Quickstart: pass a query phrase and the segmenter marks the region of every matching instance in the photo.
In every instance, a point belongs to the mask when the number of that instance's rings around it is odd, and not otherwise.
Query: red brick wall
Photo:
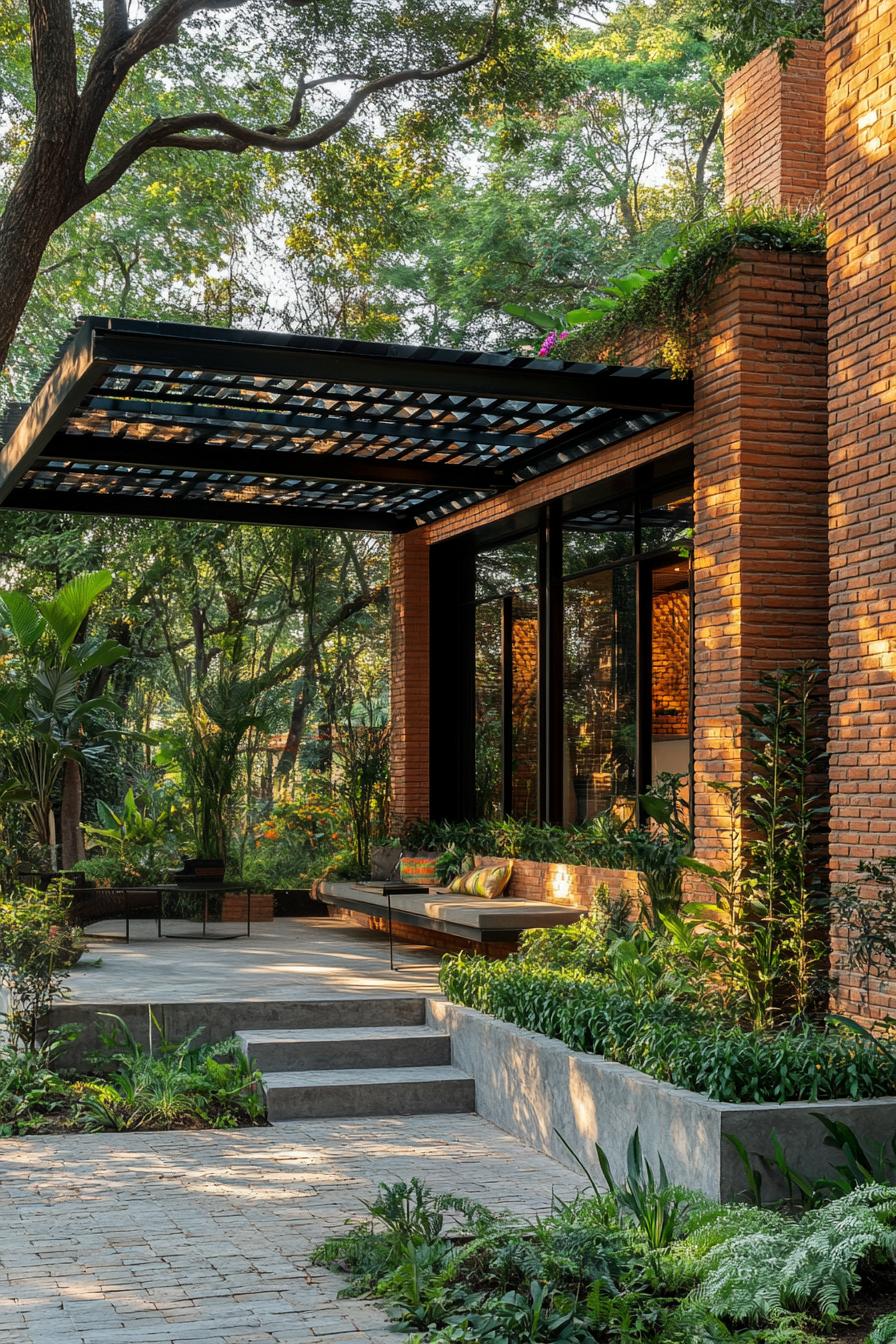
[[[429,778],[429,555],[425,530],[419,529],[395,536],[392,543],[390,588],[392,629],[391,648],[391,812],[394,829],[399,830],[405,821],[428,816]]]
[[[633,913],[638,908],[639,890],[639,874],[633,870],[609,869],[594,866],[547,863],[528,860],[513,859],[513,871],[507,894],[514,899],[529,900],[541,900],[560,905],[590,908],[597,890],[601,885],[608,886],[611,896],[628,895]],[[475,855],[476,864],[500,864],[505,861],[498,857]]]
[[[695,492],[694,614],[695,630],[695,822],[698,850],[705,858],[722,857],[722,807],[709,785],[712,780],[739,781],[744,760],[738,707],[751,699],[758,673],[807,658],[824,662],[827,642],[825,271],[823,258],[744,250],[734,269],[719,282],[707,315],[708,331],[696,374],[694,424]]]
[[[828,166],[830,342],[831,747],[831,853],[834,882],[853,877],[858,861],[896,853],[896,391],[896,209],[896,10],[888,0],[829,0],[827,7],[828,57]],[[879,1014],[896,1013],[896,982],[874,985],[871,1010]],[[858,983],[839,962],[842,1005],[852,1012],[860,1009]]]
[[[724,99],[725,181],[725,200],[763,200],[778,205],[797,205],[821,199],[825,189],[825,134],[824,43],[798,40],[792,61],[783,70],[778,55],[768,49],[727,80]]]

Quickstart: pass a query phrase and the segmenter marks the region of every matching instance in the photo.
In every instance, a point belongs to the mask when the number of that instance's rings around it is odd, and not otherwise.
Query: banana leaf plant
[[[98,800],[95,806],[99,825],[85,824],[83,828],[88,841],[93,848],[116,859],[125,878],[132,880],[161,881],[166,873],[176,865],[178,854],[176,832],[181,822],[180,807],[169,789],[155,787],[151,790],[142,790],[139,798],[131,786],[117,810],[105,802]]]
[[[113,576],[108,570],[77,575],[47,601],[36,601],[20,590],[0,591],[0,665],[6,678],[0,685],[0,745],[8,779],[16,782],[36,843],[55,870],[57,866],[57,832],[54,808],[66,767],[77,796],[77,816],[80,821],[81,770],[104,753],[116,731],[110,722],[119,717],[120,709],[109,695],[89,693],[93,674],[111,667],[128,653],[116,640],[84,635],[90,610],[97,597],[109,587]],[[80,856],[63,854],[64,865]]]
[[[627,275],[610,279],[596,294],[585,299],[578,307],[565,312],[558,310],[543,310],[515,303],[508,303],[503,306],[505,312],[522,320],[544,333],[569,333],[572,329],[598,322],[614,309],[619,302],[628,299],[670,266],[678,257],[680,249],[676,246],[670,246],[662,254],[656,265],[637,268]]]

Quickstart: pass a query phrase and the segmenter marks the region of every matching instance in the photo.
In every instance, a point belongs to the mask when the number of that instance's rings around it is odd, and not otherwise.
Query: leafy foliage
[[[740,789],[716,786],[728,809],[730,839],[727,865],[723,870],[683,857],[683,865],[707,878],[716,902],[692,905],[687,913],[710,917],[708,944],[721,976],[723,995],[742,999],[755,1026],[765,1029],[781,1018],[817,1015],[826,1000],[827,925],[830,906],[822,838],[828,810],[822,787],[826,724],[823,671],[804,664],[760,676],[757,703],[741,710],[753,770]]]
[[[641,1070],[651,1076],[723,1101],[777,1102],[888,1095],[896,1086],[896,1063],[872,1041],[860,1042],[851,1032],[834,1024],[818,1027],[801,1023],[775,1031],[748,1030],[719,1012],[718,1005],[701,1001],[686,966],[677,966],[664,947],[652,962],[629,952],[608,954],[607,971],[595,973],[593,959],[588,973],[544,964],[543,948],[539,954],[540,964],[529,965],[524,952],[501,963],[464,953],[443,960],[439,985],[450,1000],[563,1042],[572,1049],[594,1053]],[[554,946],[563,946],[558,933]]]
[[[832,1320],[860,1287],[860,1268],[874,1262],[891,1261],[896,1255],[896,1193],[892,1187],[871,1184],[861,1187],[820,1209],[807,1211],[798,1222],[765,1210],[752,1228],[719,1238],[718,1231],[729,1215],[727,1209],[703,1209],[681,1251],[681,1263],[696,1280],[698,1298],[717,1314],[735,1322],[755,1323],[809,1310]]]
[[[703,328],[705,305],[716,282],[733,264],[739,248],[823,254],[827,244],[823,217],[816,211],[783,211],[760,205],[736,205],[723,214],[707,218],[690,227],[680,243],[678,254],[668,265],[621,297],[603,315],[565,339],[556,352],[565,359],[580,360],[614,359],[624,363],[624,350],[629,341],[651,339],[658,361],[683,374],[692,369]]]
[[[324,1244],[315,1260],[350,1274],[350,1294],[373,1293],[384,1299],[404,1329],[419,1327],[416,1344],[521,1344],[522,1340],[598,1344],[807,1344],[860,1297],[863,1273],[892,1266],[896,1255],[896,1197],[892,1188],[870,1183],[799,1219],[745,1205],[715,1205],[703,1195],[673,1188],[645,1167],[635,1136],[629,1148],[629,1168],[624,1184],[610,1179],[611,1190],[556,1205],[549,1216],[527,1224],[431,1191],[418,1181],[381,1189],[369,1221]],[[456,1209],[458,1217],[449,1227],[442,1218],[443,1209]],[[879,1323],[881,1343],[890,1338],[885,1320]]]
[[[0,1136],[70,1130],[90,1132],[207,1127],[226,1128],[263,1122],[264,1108],[259,1089],[259,1076],[251,1068],[236,1039],[200,1046],[194,1044],[197,1033],[182,1042],[169,1042],[153,1017],[154,1048],[146,1050],[136,1042],[122,1019],[109,1014],[115,1025],[103,1038],[103,1048],[92,1057],[93,1072],[82,1075],[60,1066],[65,1050],[78,1035],[79,1027],[64,1027],[51,1034],[45,1044],[16,1051],[0,1050]]]
[[[265,1112],[259,1092],[259,1075],[253,1071],[236,1038],[198,1047],[194,1044],[198,1031],[181,1042],[169,1042],[155,1021],[157,1043],[151,1051],[139,1045],[121,1018],[109,1013],[114,1029],[103,1038],[104,1050],[95,1062],[104,1072],[103,1080],[75,1082],[74,1090],[79,1098],[84,1127],[89,1130],[127,1130],[203,1126],[222,1129],[259,1121]]]
[[[62,880],[57,880],[44,892],[20,886],[0,901],[0,982],[6,995],[5,1027],[14,1045],[18,1042],[30,1051],[36,1050],[40,1026],[54,999],[60,994],[79,945],[80,932],[68,926],[68,912],[71,899]]]
[[[107,671],[128,653],[115,639],[86,635],[85,630],[94,602],[113,582],[111,571],[77,573],[48,600],[35,601],[23,591],[7,590],[0,594],[0,619],[5,627],[5,645],[10,657],[9,677],[0,688],[0,748],[7,771],[18,784],[42,858],[57,868],[54,798],[66,765],[70,767],[68,784],[80,786],[81,768],[104,753],[114,732],[111,726],[120,709],[101,689]],[[77,857],[63,852],[64,862]]]

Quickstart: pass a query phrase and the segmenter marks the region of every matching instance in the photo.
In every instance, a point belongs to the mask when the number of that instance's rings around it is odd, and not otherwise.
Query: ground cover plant
[[[161,1037],[150,1051],[135,1041],[120,1018],[116,1020],[86,1069],[72,1070],[62,1063],[66,1048],[77,1035],[77,1029],[62,1029],[40,1046],[0,1050],[0,1137],[66,1131],[88,1132],[196,1128],[228,1128],[265,1122],[258,1078],[235,1038],[199,1046],[194,1036],[175,1044]]]
[[[732,1340],[760,1344],[802,1344],[815,1339],[888,1341],[892,1324],[890,1291],[896,1272],[896,1188],[868,1182],[815,1209],[795,1215],[748,1205],[716,1205],[705,1196],[669,1185],[661,1165],[657,1174],[642,1159],[636,1132],[631,1141],[625,1178],[615,1180],[597,1149],[610,1188],[603,1193],[592,1179],[590,1191],[567,1204],[556,1201],[550,1215],[533,1222],[494,1212],[463,1199],[431,1191],[419,1180],[381,1188],[366,1220],[323,1244],[315,1260],[349,1276],[348,1295],[376,1295],[417,1344],[517,1344],[523,1341],[565,1341],[569,1344],[714,1344]],[[858,1311],[865,1320],[858,1334],[852,1328]]]

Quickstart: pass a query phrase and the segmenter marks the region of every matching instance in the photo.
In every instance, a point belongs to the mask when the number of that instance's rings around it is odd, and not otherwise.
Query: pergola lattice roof
[[[657,369],[568,363],[500,354],[395,345],[90,316],[81,320],[29,405],[9,416],[0,457],[0,503],[9,508],[399,531],[450,513],[691,409],[692,385]]]

